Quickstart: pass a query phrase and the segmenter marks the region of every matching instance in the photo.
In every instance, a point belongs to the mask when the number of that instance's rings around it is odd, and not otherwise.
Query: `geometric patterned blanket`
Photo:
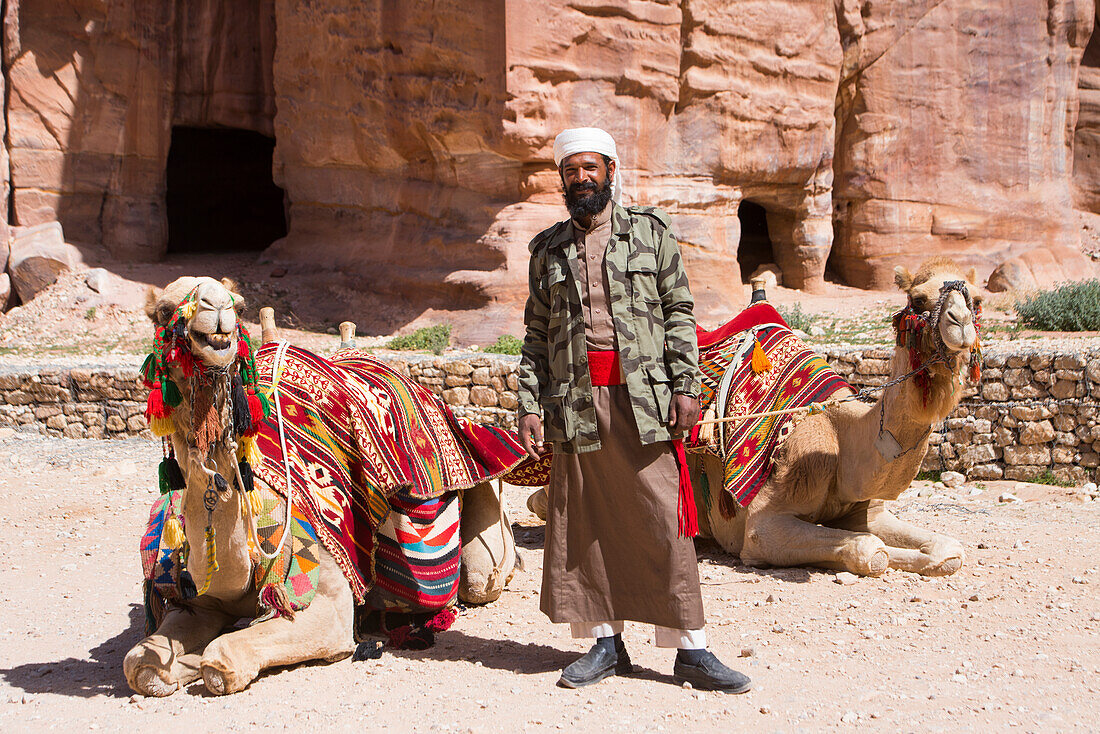
[[[179,503],[181,492],[175,491],[160,496],[153,503],[146,529],[139,546],[144,582],[145,634],[150,635],[156,630],[163,618],[169,603],[180,601],[179,583],[181,570],[180,551],[169,547],[163,543],[162,538],[170,507]]]
[[[290,616],[307,607],[315,595],[318,581],[318,540],[315,530],[299,509],[295,506],[288,540],[273,558],[262,557],[249,548],[255,562],[254,583],[258,591],[258,606],[252,625],[275,616]],[[181,559],[181,549],[168,546],[163,536],[166,522],[173,509],[178,513],[183,491],[175,490],[161,495],[153,503],[146,529],[139,545],[145,586],[146,635],[152,634],[159,626],[169,606],[186,600],[181,580],[187,574]],[[282,498],[266,488],[256,487],[262,508],[256,518],[257,532],[261,547],[269,555],[274,553],[285,524],[286,505]]]
[[[285,497],[292,491],[295,505],[314,526],[320,541],[339,564],[352,589],[357,604],[362,604],[378,579],[376,564],[379,531],[393,509],[392,502],[399,491],[410,501],[432,500],[505,474],[519,463],[525,454],[515,437],[502,429],[471,424],[454,416],[448,407],[430,391],[364,353],[353,349],[341,350],[329,360],[293,346],[286,350],[278,383],[279,408],[283,418],[291,481],[288,489],[277,419],[274,413],[262,426],[256,440],[264,461],[253,470],[258,481]],[[266,344],[257,351],[258,388],[270,391],[277,344]],[[407,578],[396,583],[415,583]]]
[[[367,607],[384,611],[416,614],[443,609],[456,597],[460,578],[461,545],[460,522],[461,499],[458,492],[449,492],[437,498],[427,500],[415,499],[403,490],[391,499],[392,511],[376,535],[377,549],[375,556],[376,582],[369,593]]]
[[[749,307],[733,321],[715,332],[700,332],[700,365],[703,381],[700,397],[703,412],[713,404],[716,417],[731,417],[805,406],[822,401],[838,391],[852,388],[823,358],[810,349],[790,330],[774,308],[763,301]],[[685,445],[688,451],[709,452],[724,461],[723,489],[742,507],[747,507],[771,473],[775,452],[797,422],[791,414],[782,414],[716,425],[714,444],[700,442],[697,428]],[[756,373],[751,365],[754,342],[758,342],[772,367]],[[721,393],[725,396],[724,405],[716,405]]]

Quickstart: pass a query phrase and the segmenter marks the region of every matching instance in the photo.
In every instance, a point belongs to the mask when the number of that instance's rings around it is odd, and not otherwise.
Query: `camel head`
[[[268,411],[255,390],[256,373],[252,345],[237,313],[244,303],[231,280],[224,279],[220,281],[207,277],[181,277],[161,291],[151,289],[147,298],[147,313],[155,325],[153,349],[142,368],[142,377],[150,392],[146,414],[155,435],[166,435],[175,429],[171,415],[182,399],[181,387],[185,381],[198,379],[209,388],[215,375],[224,375],[232,386],[234,415],[239,417],[237,432],[248,435]]]
[[[975,284],[976,272],[972,267],[966,275],[950,260],[943,258],[933,258],[925,262],[913,275],[903,266],[895,268],[895,282],[908,296],[908,307],[895,316],[895,327],[898,332],[898,343],[902,346],[906,332],[920,337],[915,344],[911,340],[908,345],[919,349],[927,360],[938,353],[945,360],[957,362],[969,357],[978,344],[978,322],[981,312],[981,293]]]
[[[147,313],[157,326],[176,329],[177,335],[186,337],[192,357],[199,363],[212,368],[225,368],[233,362],[237,355],[238,347],[237,310],[244,307],[244,299],[235,292],[235,284],[228,279],[216,280],[212,278],[187,276],[176,279],[160,292],[152,288],[147,298]]]

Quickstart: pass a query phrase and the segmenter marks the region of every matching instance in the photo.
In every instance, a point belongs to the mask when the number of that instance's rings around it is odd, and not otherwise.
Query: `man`
[[[554,622],[571,622],[573,637],[596,637],[592,650],[564,669],[558,684],[575,689],[633,669],[620,636],[625,620],[655,624],[657,646],[679,648],[673,670],[677,682],[689,681],[697,688],[742,692],[750,688],[749,678],[724,666],[706,647],[702,603],[693,540],[695,510],[689,483],[682,485],[683,453],[671,441],[689,430],[698,418],[698,355],[692,299],[668,216],[655,208],[619,206],[616,145],[605,131],[591,127],[563,131],[555,140],[554,152],[570,217],[532,239],[525,340],[521,353],[518,432],[532,458],[544,451],[544,440],[553,444],[541,608]]]

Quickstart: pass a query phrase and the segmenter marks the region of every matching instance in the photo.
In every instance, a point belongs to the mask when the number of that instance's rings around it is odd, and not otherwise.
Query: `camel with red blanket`
[[[965,276],[952,261],[933,257],[912,274],[902,266],[895,270],[896,283],[907,295],[907,306],[895,316],[896,344],[887,387],[873,404],[854,399],[855,392],[820,358],[802,344],[767,302],[756,303],[719,331],[700,334],[700,364],[704,379],[704,405],[711,404],[719,417],[738,419],[718,424],[717,438],[701,438],[699,428],[687,443],[701,536],[711,536],[748,566],[812,565],[874,576],[894,568],[931,576],[957,573],[965,558],[959,541],[900,520],[886,506],[911,484],[927,450],[931,427],[948,416],[957,405],[966,379],[979,380],[978,323],[981,299],[973,269]],[[534,493],[527,504],[536,514],[545,504],[545,494]],[[758,415],[801,406],[813,409],[799,414]]]
[[[155,325],[154,349],[141,371],[150,392],[147,413],[153,433],[166,439],[160,472],[161,498],[154,505],[142,544],[148,636],[126,654],[123,665],[128,685],[142,695],[166,696],[201,676],[208,690],[220,695],[242,690],[266,668],[313,660],[335,661],[351,654],[362,621],[399,643],[419,634],[421,641],[451,624],[456,594],[480,603],[498,597],[516,559],[508,522],[489,483],[518,464],[524,451],[507,432],[461,421],[433,394],[361,352],[344,348],[329,360],[279,341],[265,328],[265,344],[256,351],[237,316],[244,302],[229,281],[186,277],[149,296],[148,311]],[[397,613],[414,624],[392,624]],[[463,554],[460,536],[475,553]],[[252,620],[247,627],[232,629],[241,619]]]

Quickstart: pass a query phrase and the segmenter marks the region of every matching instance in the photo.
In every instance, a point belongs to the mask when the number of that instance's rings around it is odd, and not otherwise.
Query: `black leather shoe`
[[[681,684],[686,681],[692,684],[692,688],[732,693],[743,693],[751,689],[751,680],[745,675],[731,669],[719,661],[714,654],[705,650],[697,663],[686,663],[678,655],[674,664],[674,679]]]
[[[616,653],[609,652],[603,647],[597,644],[592,647],[590,651],[564,669],[558,682],[559,686],[572,689],[582,687],[596,683],[612,675],[623,675],[633,673],[633,668],[629,656],[624,648],[619,649]]]

